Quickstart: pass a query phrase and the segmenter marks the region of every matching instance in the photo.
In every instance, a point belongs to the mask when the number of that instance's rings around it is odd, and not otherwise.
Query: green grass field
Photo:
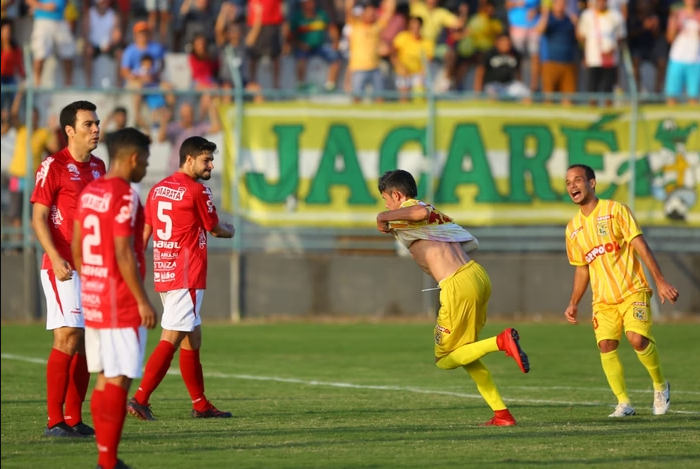
[[[700,324],[658,324],[655,330],[665,371],[672,384],[672,410],[667,416],[651,416],[651,381],[627,343],[620,348],[630,391],[638,415],[623,419],[609,419],[615,399],[607,387],[589,325],[518,324],[522,345],[530,357],[531,373],[522,375],[515,363],[500,352],[485,358],[519,426],[508,428],[479,427],[492,416],[467,374],[460,369],[448,372],[437,369],[432,362],[432,324],[286,324],[205,325],[202,355],[207,394],[217,407],[235,413],[232,419],[194,421],[189,415],[189,396],[177,372],[177,362],[151,399],[157,422],[141,422],[128,416],[119,456],[136,469],[263,468],[379,468],[604,467],[675,468],[700,467]],[[52,340],[42,326],[2,325],[2,468],[93,468],[97,459],[94,441],[59,441],[42,437],[45,420],[45,360]],[[497,334],[506,325],[490,323],[482,336]],[[154,348],[159,331],[150,334],[149,353]],[[86,422],[91,422],[85,405]]]

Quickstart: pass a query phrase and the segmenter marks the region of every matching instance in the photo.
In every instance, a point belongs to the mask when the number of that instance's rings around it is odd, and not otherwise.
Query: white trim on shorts
[[[178,289],[165,292],[159,292],[164,309],[161,321],[161,327],[166,330],[185,332],[192,332],[197,326],[201,325],[201,317],[200,313],[205,289]]]
[[[70,280],[62,281],[58,281],[53,274],[53,272],[43,268],[40,273],[41,282],[46,300],[47,313],[46,316],[46,330],[53,330],[63,327],[84,328],[85,326],[84,317],[82,312],[80,296],[80,279],[78,273],[74,271]]]
[[[132,379],[141,378],[146,347],[147,331],[145,327],[110,328],[99,328],[85,327],[85,346],[88,369],[89,373],[99,373],[103,372],[106,378],[115,378],[123,375]]]

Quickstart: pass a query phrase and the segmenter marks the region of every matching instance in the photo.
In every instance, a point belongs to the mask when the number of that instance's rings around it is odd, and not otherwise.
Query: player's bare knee
[[[619,342],[615,340],[601,340],[598,344],[599,350],[600,348],[601,353],[608,353],[614,351],[618,348]]]
[[[183,340],[187,336],[187,332],[169,330],[163,329],[160,340],[170,342],[176,348],[178,348]]]
[[[647,348],[650,342],[648,338],[640,334],[633,332],[629,332],[626,334],[629,342],[634,349],[641,352]]]
[[[69,355],[73,355],[77,352],[84,352],[84,329],[78,328],[61,327],[53,331],[54,335],[53,348]]]

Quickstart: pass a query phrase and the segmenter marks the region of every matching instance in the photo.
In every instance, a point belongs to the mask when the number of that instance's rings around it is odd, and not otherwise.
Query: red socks
[[[181,348],[179,360],[181,374],[192,400],[193,408],[199,412],[206,412],[211,406],[205,397],[204,392],[204,381],[199,350],[189,350]]]
[[[117,463],[117,454],[126,415],[127,391],[121,387],[116,385],[107,383],[104,389],[101,393],[97,392],[93,393],[93,406],[98,406],[96,414],[93,412],[93,416],[96,433],[96,438],[98,453],[98,465],[104,468],[114,468]],[[98,394],[95,400],[95,394]]]
[[[158,344],[148,361],[145,370],[143,378],[134,397],[137,402],[142,405],[148,405],[149,401],[151,395],[159,385],[169,369],[176,349],[170,342],[162,340]]]
[[[70,426],[75,426],[82,421],[82,407],[88,388],[90,377],[87,366],[86,355],[74,354],[71,363],[70,374],[67,391],[65,398],[65,413],[64,418],[66,423]]]
[[[73,357],[54,348],[50,354],[47,365],[47,395],[48,427],[50,428],[64,421],[63,407],[66,397],[69,381],[69,376]]]

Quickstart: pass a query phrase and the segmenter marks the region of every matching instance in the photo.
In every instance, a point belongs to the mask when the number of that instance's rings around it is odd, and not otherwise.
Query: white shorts
[[[60,59],[72,59],[76,52],[75,40],[68,24],[65,20],[34,19],[30,40],[31,51],[35,59],[42,60],[53,54],[54,50]]]
[[[200,314],[204,291],[203,289],[179,289],[160,293],[161,300],[164,308],[161,323],[162,328],[168,330],[186,332],[192,332],[197,326],[201,325],[201,318]]]
[[[86,327],[85,332],[85,343],[87,364],[89,373],[98,373],[103,372],[106,378],[113,378],[124,376],[132,379],[141,378],[146,346],[147,332],[146,327],[131,327],[123,328],[101,329]]]
[[[51,270],[42,269],[40,273],[42,286],[46,300],[47,312],[47,330],[54,330],[62,327],[83,328],[85,327],[84,317],[81,309],[80,292],[80,279],[77,272],[73,271],[72,279],[64,281],[58,281]]]
[[[149,12],[158,11],[169,11],[169,0],[145,0],[144,5],[145,9]]]

